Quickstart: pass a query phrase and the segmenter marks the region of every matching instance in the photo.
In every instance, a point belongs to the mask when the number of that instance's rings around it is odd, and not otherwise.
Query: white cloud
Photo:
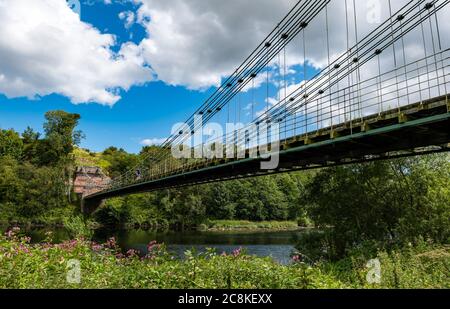
[[[192,89],[202,89],[220,84],[221,79],[231,73],[235,69],[272,29],[277,22],[287,13],[289,9],[298,0],[254,0],[250,1],[234,0],[173,0],[169,1],[157,0],[140,0],[142,4],[138,11],[138,20],[145,25],[150,36],[141,43],[146,59],[158,75],[159,79],[171,85],[182,85]]]
[[[151,70],[146,66],[140,54],[140,49],[134,43],[125,43],[116,54],[110,49],[116,43],[113,35],[100,33],[96,28],[80,21],[79,16],[69,9],[64,0],[43,0],[39,1],[19,0],[0,0],[0,19],[2,23],[0,30],[0,74],[3,78],[0,87],[0,92],[9,97],[20,97],[24,96],[32,98],[56,93],[69,97],[73,103],[95,102],[106,105],[112,105],[120,99],[120,90],[127,90],[134,85],[138,85],[152,80],[153,75]]]
[[[141,145],[144,146],[158,146],[162,144],[166,141],[166,138],[152,138],[150,139],[145,139],[140,142]]]
[[[242,92],[247,92],[255,88],[255,89],[260,87],[261,85],[266,84],[268,79],[270,84],[275,82],[274,77],[274,72],[270,71],[264,71],[266,72],[262,72],[255,77],[252,82],[247,84],[247,85],[242,88]]]
[[[138,20],[147,29],[148,37],[140,43],[144,57],[155,71],[159,79],[171,85],[181,85],[193,89],[202,89],[219,85],[222,79],[230,74],[268,34],[298,0],[225,0],[135,0],[142,4],[137,12]],[[325,11],[322,11],[308,27],[306,31],[306,59],[309,65],[319,69],[325,67],[328,63],[325,17]],[[345,51],[347,44],[347,35],[345,19],[346,6],[343,0],[331,1],[328,7],[329,20],[330,60],[334,60]],[[373,6],[363,1],[356,1],[357,22],[359,40],[379,25],[369,19]],[[292,74],[293,65],[303,65],[304,59],[301,34],[287,48],[287,70]],[[423,51],[419,30],[405,38],[408,62],[423,56]],[[353,46],[355,42],[353,14],[353,1],[347,1],[348,5],[349,46]],[[441,26],[441,39],[450,36],[450,24],[445,17],[449,12],[449,8],[439,14]],[[389,17],[388,0],[380,0],[380,22],[385,20]],[[392,11],[395,12],[408,2],[407,0],[391,0]],[[255,82],[257,87],[264,83],[264,76],[260,76]],[[387,51],[382,57],[393,57]],[[303,74],[300,70],[297,74]],[[249,89],[249,85],[244,91]]]
[[[147,32],[147,37],[139,44],[125,43],[116,54],[111,49],[115,43],[114,36],[100,33],[96,28],[80,21],[78,16],[65,6],[65,0],[0,0],[0,17],[2,24],[0,31],[0,92],[10,97],[26,96],[31,97],[57,93],[67,96],[75,103],[90,102],[112,105],[120,99],[120,91],[150,81],[156,74],[158,79],[170,85],[178,85],[197,90],[219,85],[222,79],[230,74],[266,36],[297,1],[293,0],[141,0],[103,0],[106,4],[132,1],[139,6],[137,12],[126,11],[120,14],[127,27],[136,22],[142,23]],[[326,40],[325,15],[323,11],[309,26],[306,31],[307,51],[306,60],[311,67],[322,68],[328,64]],[[329,28],[331,61],[346,49],[345,8],[343,0],[331,1],[329,8]],[[302,36],[300,35],[286,48],[288,74],[302,77],[303,71],[293,66],[303,64]],[[405,37],[405,43],[408,62],[423,57],[423,49],[419,30]],[[365,2],[357,1],[359,39],[378,26],[367,22],[367,6]],[[450,35],[450,20],[444,17],[450,12],[448,7],[439,14],[441,37],[447,48]],[[352,1],[348,1],[348,8],[350,33],[349,46],[355,45]],[[393,67],[391,61],[382,60],[392,57],[392,53],[388,50],[381,56],[383,68]],[[381,0],[381,21],[388,17],[388,0]],[[363,78],[370,77],[376,67],[370,62],[363,72]],[[265,82],[265,74],[261,73],[255,80],[255,88],[261,87]],[[392,1],[393,11],[398,10],[407,0]],[[271,82],[275,83],[278,77],[276,72],[271,72]],[[244,91],[251,89],[249,84]]]
[[[119,18],[125,22],[125,28],[128,29],[135,23],[135,13],[131,11],[125,11],[120,13],[119,14]]]

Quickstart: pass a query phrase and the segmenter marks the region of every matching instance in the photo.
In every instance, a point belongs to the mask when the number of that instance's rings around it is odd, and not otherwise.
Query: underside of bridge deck
[[[347,164],[430,153],[450,151],[450,104],[447,96],[443,96],[434,99],[406,106],[335,126],[323,129],[317,132],[301,135],[281,142],[281,149],[279,153],[280,164],[276,170],[261,170],[262,158],[228,159],[219,159],[214,162],[172,174],[160,179],[147,181],[141,180],[132,185],[100,192],[86,197],[83,201],[83,212],[88,213],[95,211],[101,204],[104,199],[131,194],[153,191],[168,188],[173,188],[212,182],[267,175],[277,173],[310,169]]]

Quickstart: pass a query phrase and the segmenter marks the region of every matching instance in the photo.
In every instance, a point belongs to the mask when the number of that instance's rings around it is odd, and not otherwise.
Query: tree
[[[104,150],[102,154],[106,156],[109,155],[111,155],[119,151],[116,147],[111,146]]]
[[[450,164],[448,155],[433,155],[422,157],[384,161],[325,169],[318,172],[307,187],[308,195],[308,212],[318,227],[325,232],[323,236],[327,238],[328,246],[327,251],[330,258],[340,258],[356,245],[366,241],[374,241],[386,244],[413,242],[421,237],[444,243],[450,236],[450,230],[448,222],[450,211],[450,197],[448,188],[450,187]]]
[[[64,208],[68,203],[64,190],[67,180],[61,168],[57,167],[37,167],[27,162],[20,164],[10,156],[0,157],[0,207],[3,219],[8,220],[19,220],[25,218],[32,220],[36,220],[41,216],[50,211],[59,208]],[[4,218],[5,213],[9,214],[8,218]]]
[[[123,174],[136,167],[139,161],[137,155],[127,153],[125,150],[121,149],[118,150],[113,148],[109,148],[106,155],[103,157],[111,164],[108,168],[108,173],[110,177],[115,178],[119,177]]]
[[[220,183],[209,185],[203,185],[204,190],[200,190],[205,194],[204,198],[206,206],[206,210],[208,218],[213,219],[231,220],[235,218],[235,209],[236,205],[231,197],[230,183]]]
[[[201,197],[197,194],[188,191],[192,190],[184,190],[181,192],[177,192],[176,200],[178,201],[172,209],[172,215],[177,218],[176,222],[179,226],[179,229],[183,231],[184,229],[195,227],[202,223],[205,219],[206,209]]]
[[[417,158],[397,160],[391,162],[391,168],[396,178],[403,197],[403,206],[401,210],[401,217],[395,229],[396,236],[404,242],[413,242],[420,236],[426,239],[430,239],[436,242],[447,243],[450,239],[450,226],[448,223],[450,216],[450,155],[446,154],[444,155],[433,155]]]
[[[46,122],[44,123],[45,139],[41,141],[38,148],[40,155],[40,164],[43,165],[56,164],[62,160],[67,159],[72,152],[74,146],[78,145],[83,137],[82,131],[75,130],[81,115],[68,113],[64,111],[50,111],[45,114]]]
[[[4,204],[9,202],[13,202],[19,197],[22,186],[21,180],[17,178],[17,169],[19,164],[15,159],[10,156],[1,156],[0,159],[0,204]]]
[[[52,210],[59,208],[64,208],[69,203],[66,194],[66,185],[67,179],[63,169],[59,167],[36,167],[29,163],[24,163],[18,167],[16,177],[20,179],[23,183],[22,190],[22,194],[19,195],[20,199],[16,202],[17,214],[22,217],[35,220],[40,216]]]
[[[38,156],[38,149],[40,134],[36,132],[32,129],[32,128],[28,127],[27,128],[22,134],[22,138],[24,146],[23,154],[23,158],[25,161],[34,162],[37,160]]]
[[[18,160],[20,160],[22,156],[23,150],[23,143],[18,133],[13,130],[0,130],[0,156],[10,156]]]

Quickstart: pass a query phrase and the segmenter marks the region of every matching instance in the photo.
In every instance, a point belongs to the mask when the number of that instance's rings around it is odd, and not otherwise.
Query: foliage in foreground
[[[136,251],[131,250],[124,254],[120,253],[113,239],[102,245],[82,240],[75,240],[56,245],[47,242],[37,245],[29,245],[29,239],[17,237],[13,232],[9,232],[6,237],[0,237],[0,288],[246,288],[250,289],[257,288],[379,288],[449,288],[448,269],[450,265],[450,249],[444,247],[432,251],[428,248],[406,250],[405,252],[379,253],[382,267],[382,281],[380,285],[371,285],[365,281],[367,270],[364,263],[354,258],[337,263],[310,266],[302,262],[301,256],[294,256],[292,264],[287,266],[280,265],[267,258],[258,258],[249,256],[237,250],[230,255],[217,255],[214,251],[198,254],[187,251],[185,261],[175,260],[162,246],[153,242],[148,245],[148,254],[140,258]],[[81,271],[81,284],[68,284],[69,262],[72,258],[80,261]]]

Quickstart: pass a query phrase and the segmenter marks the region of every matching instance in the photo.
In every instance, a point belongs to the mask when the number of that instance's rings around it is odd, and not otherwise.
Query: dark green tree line
[[[75,130],[81,116],[60,111],[52,111],[45,114],[44,130],[45,134],[41,139],[41,135],[30,128],[26,129],[21,135],[13,130],[0,131],[0,221],[21,221],[41,223],[67,210],[71,201],[70,183],[74,164],[72,153],[73,147],[79,143],[83,133]],[[54,218],[60,221],[61,218]]]
[[[364,164],[331,168],[319,171],[307,186],[307,211],[311,218],[322,232],[301,244],[302,249],[308,252],[314,251],[319,256],[323,254],[329,258],[340,258],[364,241],[374,241],[381,244],[392,245],[399,245],[416,242],[420,239],[427,239],[440,243],[448,243],[450,239],[450,170],[449,156],[445,154],[375,162]]]

